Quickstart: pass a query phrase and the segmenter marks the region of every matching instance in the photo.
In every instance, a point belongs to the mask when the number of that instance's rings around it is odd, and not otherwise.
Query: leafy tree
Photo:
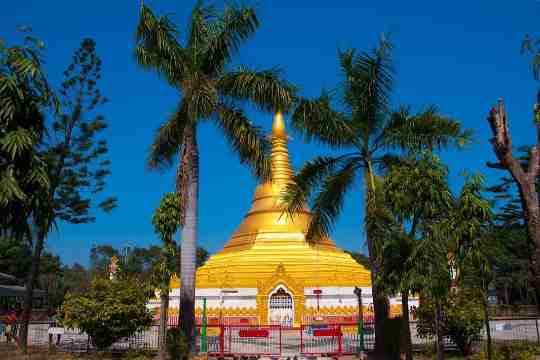
[[[307,237],[313,241],[328,234],[341,210],[347,191],[351,190],[357,178],[362,177],[365,185],[366,227],[366,238],[369,254],[376,319],[376,348],[380,351],[383,347],[382,321],[387,317],[387,302],[376,280],[381,270],[379,261],[381,245],[376,240],[369,225],[376,212],[376,167],[387,163],[400,153],[425,149],[443,149],[455,144],[460,145],[468,140],[470,133],[462,130],[458,122],[441,115],[433,105],[424,111],[414,115],[408,108],[402,108],[398,111],[391,111],[390,98],[393,86],[393,71],[391,55],[391,45],[384,38],[377,48],[370,52],[358,53],[354,50],[338,52],[343,81],[337,94],[342,94],[340,101],[345,105],[341,112],[333,109],[331,96],[325,92],[317,99],[300,101],[292,118],[293,126],[309,140],[314,140],[344,151],[343,155],[318,157],[308,162],[296,176],[285,197],[291,217],[298,212],[306,201],[310,200],[313,216]]]
[[[352,256],[355,261],[369,270],[370,268],[369,257],[364,254],[360,252],[346,251],[348,253]]]
[[[481,178],[475,176],[469,177],[458,195],[453,197],[448,184],[448,171],[438,158],[429,153],[422,153],[415,157],[403,158],[390,167],[381,186],[383,190],[380,196],[384,201],[384,205],[378,205],[379,213],[386,209],[388,215],[381,220],[376,218],[379,228],[385,229],[381,261],[383,272],[378,280],[384,283],[391,292],[401,292],[404,308],[408,303],[408,295],[410,291],[421,292],[422,296],[433,300],[431,317],[437,337],[438,355],[443,357],[442,338],[444,334],[444,300],[448,295],[452,282],[451,272],[457,264],[458,274],[465,274],[460,265],[458,254],[471,247],[477,237],[482,235],[487,222],[491,219],[490,205],[481,195],[482,185]],[[410,337],[407,331],[407,357],[412,359]],[[404,330],[408,329],[408,319],[404,311]]]
[[[484,325],[484,320],[481,296],[470,289],[463,289],[456,292],[452,292],[448,297],[442,300],[442,319],[441,330],[445,336],[449,336],[464,356],[470,355],[474,341],[478,340]],[[432,298],[423,297],[417,312],[418,318],[417,329],[419,337],[432,337],[437,334],[435,318],[434,318],[436,303]]]
[[[205,264],[210,255],[210,254],[205,248],[199,247],[198,246],[196,253],[196,264],[197,268],[200,267]],[[181,249],[180,247],[180,251],[181,253]]]
[[[43,47],[43,43],[27,34],[24,44],[8,47],[0,38],[0,235],[15,238],[21,241],[30,241],[31,231],[28,219],[36,205],[33,193],[47,191],[50,184],[46,174],[46,165],[39,155],[37,146],[42,140],[45,133],[45,112],[55,105],[55,98],[42,69],[41,51]]]
[[[267,111],[288,110],[293,100],[293,88],[280,78],[276,69],[256,71],[243,67],[230,71],[228,66],[242,43],[253,35],[259,24],[253,7],[227,5],[221,13],[201,1],[193,8],[185,37],[180,37],[176,27],[167,16],[157,16],[145,5],[141,6],[139,21],[136,31],[135,58],[142,67],[156,71],[172,86],[179,91],[180,97],[176,109],[170,118],[159,128],[150,151],[149,164],[152,168],[170,167],[178,154],[179,159],[176,181],[176,191],[182,199],[181,223],[182,227],[181,279],[182,283],[180,311],[182,328],[187,338],[190,354],[194,351],[195,340],[194,333],[194,309],[199,177],[199,155],[196,127],[203,121],[212,121],[221,131],[243,163],[250,164],[258,175],[269,176],[269,164],[266,155],[270,147],[260,128],[253,126],[240,106],[247,102]]]
[[[87,293],[83,294],[68,293],[61,309],[61,320],[63,325],[69,328],[76,328],[88,334],[92,344],[100,350],[105,350],[121,338],[130,336],[149,327],[152,322],[152,315],[145,305],[152,294],[151,288],[143,286],[137,281],[132,279],[112,280],[95,278],[92,282],[90,289]]]
[[[535,290],[528,285],[534,282],[533,275],[530,266],[535,245],[527,232],[527,225],[516,183],[511,177],[503,176],[496,185],[490,186],[487,190],[493,194],[493,202],[498,208],[494,217],[495,223],[490,230],[492,263],[494,267],[494,284],[501,293],[502,302],[507,304],[514,303],[533,303],[535,298]],[[529,165],[531,147],[518,147],[516,158],[520,163],[525,172]],[[507,170],[499,163],[488,163],[489,167],[505,171]],[[537,192],[540,187],[537,178],[536,184]]]
[[[82,294],[88,291],[90,286],[91,280],[90,272],[83,266],[79,263],[75,263],[71,266],[64,266],[62,270],[63,277],[64,291],[64,297],[67,292],[75,294]]]
[[[36,286],[40,289],[44,291],[48,309],[51,310],[56,308],[63,303],[65,292],[64,290],[62,264],[59,256],[50,253],[46,251],[44,251],[40,264],[39,275],[36,282]]]
[[[47,305],[52,309],[58,307],[63,301],[66,291],[82,293],[88,288],[90,281],[88,272],[81,264],[74,264],[72,267],[62,264],[60,257],[44,250],[40,265],[39,276],[36,280],[35,286],[45,291],[45,297]],[[10,237],[0,237],[0,268],[5,272],[14,276],[22,281],[28,277],[31,269],[31,255],[32,249],[30,245],[26,243]]]
[[[109,273],[109,267],[112,257],[116,257],[119,261],[119,276],[131,278],[136,278],[144,282],[150,281],[153,273],[153,267],[155,263],[159,262],[161,251],[161,247],[154,245],[147,248],[137,247],[131,247],[127,246],[122,248],[116,248],[108,244],[94,245],[90,252],[90,270],[94,276],[104,277],[108,277]]]
[[[144,282],[150,282],[154,273],[154,265],[160,262],[162,247],[156,245],[152,245],[147,248],[139,247],[130,247],[116,248],[109,244],[94,245],[90,252],[90,264],[89,271],[93,277],[108,277],[111,258],[114,256],[119,259],[119,275],[126,277],[134,277]],[[203,265],[209,255],[208,251],[202,247],[198,247],[196,252],[197,256],[196,265],[198,267]],[[181,246],[176,250],[178,258],[181,251]],[[175,269],[179,274],[179,261]]]
[[[521,46],[521,54],[531,56],[531,66],[533,74],[535,80],[540,80],[540,41],[531,36],[527,34],[524,39]]]
[[[424,227],[436,218],[450,209],[453,200],[447,180],[448,171],[438,158],[429,153],[423,153],[416,157],[402,158],[388,170],[381,185],[381,190],[379,209],[375,220],[377,224],[383,231],[378,231],[382,239],[381,273],[378,281],[385,285],[390,293],[401,293],[403,310],[402,329],[407,359],[412,359],[412,346],[409,322],[408,300],[410,292],[419,292],[424,286],[415,275],[415,265],[410,261],[424,237]]]
[[[490,260],[493,265],[493,283],[499,293],[499,301],[503,304],[534,304],[534,290],[530,285],[531,281],[530,266],[530,246],[525,227],[519,227],[493,226],[490,230],[490,235],[491,241],[489,245],[491,258]]]
[[[32,225],[34,229],[33,240],[32,266],[27,283],[21,330],[22,351],[26,351],[27,343],[28,324],[32,307],[34,284],[39,275],[40,261],[46,238],[53,226],[58,225],[60,221],[76,224],[82,224],[95,221],[93,205],[108,213],[116,206],[116,199],[108,197],[98,202],[98,194],[104,190],[105,179],[109,174],[110,161],[103,159],[107,152],[107,142],[99,137],[101,133],[106,127],[106,122],[103,116],[96,114],[97,108],[107,101],[97,86],[101,76],[101,61],[95,51],[95,41],[86,38],[74,53],[73,61],[64,72],[64,80],[59,91],[62,112],[55,116],[47,131],[48,136],[40,145],[40,157],[45,161],[49,186],[47,191],[33,193],[34,203]]]
[[[13,237],[4,236],[0,238],[0,264],[1,272],[7,273],[14,276],[19,279],[25,279],[31,266],[31,249],[29,245]]]
[[[170,289],[170,281],[174,268],[173,260],[176,250],[176,245],[173,238],[180,226],[180,215],[181,207],[177,194],[173,193],[166,193],[162,199],[152,218],[152,223],[156,232],[160,237],[163,243],[160,262],[157,265],[156,273],[158,280],[160,295],[160,319],[159,346],[160,358],[165,360],[166,356],[167,336],[169,295]]]

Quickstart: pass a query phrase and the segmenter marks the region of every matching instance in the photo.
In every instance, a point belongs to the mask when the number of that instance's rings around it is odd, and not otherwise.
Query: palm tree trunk
[[[404,289],[401,294],[402,300],[402,310],[403,314],[402,321],[402,327],[403,325],[402,332],[404,341],[404,345],[406,357],[406,360],[413,360],[412,349],[412,345],[410,328],[409,313],[409,289]]]
[[[374,175],[371,162],[368,158],[366,170],[364,174],[366,187],[366,238],[368,246],[369,256],[371,271],[372,295],[375,319],[375,352],[384,356],[385,345],[384,340],[384,328],[388,313],[388,303],[382,292],[379,288],[377,278],[380,271],[380,267],[377,258],[377,249],[373,235],[370,230],[370,219],[372,219],[377,205],[375,196],[376,192]]]
[[[181,191],[184,209],[183,216],[183,226],[181,232],[181,272],[180,276],[181,280],[180,303],[180,325],[187,341],[188,349],[188,356],[194,355],[196,342],[195,333],[195,285],[198,209],[199,162],[199,157],[196,137],[195,124],[187,125],[184,134],[184,145],[181,164],[184,177]]]
[[[31,270],[26,282],[25,295],[19,335],[21,351],[26,355],[28,348],[28,330],[33,304],[33,297],[34,285],[39,275],[39,271],[41,256],[44,246],[45,236],[45,232],[40,229],[37,231],[36,242],[32,259]]]
[[[167,351],[166,349],[167,341],[168,313],[169,301],[169,293],[167,292],[161,291],[160,298],[160,313],[159,336],[159,359],[164,360],[167,358]]]

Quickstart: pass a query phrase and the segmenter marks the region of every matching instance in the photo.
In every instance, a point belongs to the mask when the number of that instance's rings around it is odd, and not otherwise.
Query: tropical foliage
[[[84,294],[68,294],[61,310],[61,320],[63,325],[69,328],[76,328],[88,334],[93,345],[100,350],[104,350],[121,338],[130,336],[149,327],[153,320],[150,312],[145,305],[152,294],[152,288],[143,286],[138,281],[130,279],[115,280],[101,279],[94,279],[88,292]]]
[[[160,297],[160,322],[159,343],[160,357],[165,360],[166,356],[169,296],[170,286],[170,280],[175,270],[174,259],[176,251],[176,245],[173,238],[180,226],[181,210],[180,201],[176,193],[166,193],[162,199],[152,218],[152,223],[156,232],[160,237],[163,243],[161,253],[161,258],[155,267],[155,273],[156,281],[159,285]]]
[[[20,238],[28,237],[31,231],[27,221],[36,204],[32,197],[35,192],[47,191],[50,185],[45,162],[39,155],[37,146],[42,140],[45,133],[45,113],[54,102],[54,95],[43,72],[41,50],[43,46],[42,42],[28,35],[23,45],[17,45],[9,47],[0,38],[0,215],[0,234]]]
[[[441,329],[444,335],[449,337],[456,344],[462,355],[470,355],[473,343],[479,339],[482,330],[484,326],[484,318],[482,306],[482,300],[478,293],[470,290],[461,290],[451,294],[442,304],[443,320],[441,325]],[[436,312],[436,306],[435,301],[427,297],[424,297],[417,311],[418,318],[417,327],[418,336],[431,338],[436,335],[436,324],[434,316]]]
[[[358,178],[362,178],[365,186],[366,228],[366,237],[369,254],[376,319],[376,339],[382,339],[382,320],[386,317],[387,309],[386,302],[377,280],[381,270],[380,260],[382,244],[377,238],[375,220],[378,207],[376,169],[387,166],[403,153],[417,152],[423,149],[434,150],[466,144],[471,132],[461,129],[459,122],[440,114],[435,106],[431,106],[419,113],[413,113],[405,106],[394,112],[390,103],[394,79],[390,43],[383,38],[378,47],[371,51],[358,53],[354,50],[339,51],[339,60],[343,81],[338,92],[345,107],[337,110],[332,107],[332,99],[327,92],[313,100],[300,100],[292,118],[292,124],[306,139],[320,142],[341,150],[343,154],[336,156],[321,156],[307,162],[297,175],[284,196],[288,211],[292,216],[301,209],[305,201],[310,203],[313,214],[307,237],[314,241],[329,234],[342,208],[347,192],[352,190]],[[379,342],[376,347],[380,349],[384,346]]]
[[[177,27],[167,16],[156,16],[149,7],[142,5],[136,30],[135,58],[143,68],[155,71],[180,92],[180,98],[172,115],[159,129],[150,150],[149,163],[151,168],[170,167],[179,156],[176,184],[176,191],[182,200],[180,223],[182,227],[181,279],[182,283],[180,311],[183,331],[187,338],[190,352],[194,352],[194,325],[195,277],[198,209],[199,164],[197,126],[203,121],[213,122],[220,130],[242,162],[251,166],[256,175],[266,177],[269,173],[269,163],[266,157],[269,145],[260,128],[250,122],[241,105],[248,102],[262,110],[273,111],[289,109],[293,101],[294,88],[280,78],[279,72],[273,69],[255,71],[242,66],[231,70],[228,65],[243,43],[254,34],[260,23],[252,6],[226,5],[222,12],[198,2],[192,10],[185,37],[180,37]]]

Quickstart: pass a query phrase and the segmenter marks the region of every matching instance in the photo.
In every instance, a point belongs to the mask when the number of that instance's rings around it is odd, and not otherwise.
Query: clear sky
[[[526,59],[519,54],[520,45],[526,33],[540,35],[538,25],[540,2],[533,0],[501,1],[383,1],[259,0],[256,4],[261,22],[258,32],[241,50],[234,62],[259,69],[277,66],[282,68],[287,79],[299,86],[304,96],[317,96],[322,88],[333,89],[340,80],[336,51],[351,47],[366,51],[375,45],[381,32],[390,33],[395,46],[396,82],[394,104],[410,104],[416,111],[429,104],[436,104],[444,114],[450,115],[475,131],[475,142],[466,151],[443,153],[443,159],[450,165],[454,189],[461,184],[459,171],[483,172],[492,183],[499,175],[485,168],[485,161],[495,161],[488,142],[490,134],[485,115],[499,97],[505,97],[515,144],[531,143],[534,139],[532,111],[536,88]],[[97,41],[97,50],[103,61],[101,90],[111,101],[102,109],[110,126],[106,131],[112,163],[112,175],[108,180],[107,193],[118,197],[120,206],[109,215],[98,215],[96,223],[85,225],[60,224],[60,230],[50,237],[47,247],[68,262],[88,263],[89,250],[93,244],[109,243],[118,246],[144,246],[158,242],[150,223],[150,218],[162,195],[173,190],[174,172],[152,173],[145,168],[146,154],[156,129],[178,103],[178,93],[154,75],[140,69],[133,60],[133,36],[140,4],[138,0],[81,1],[5,0],[0,13],[0,37],[11,43],[17,39],[15,28],[19,25],[29,25],[46,44],[46,69],[52,81],[58,85],[62,73],[83,38],[90,37]],[[200,130],[201,169],[199,243],[214,253],[222,247],[248,210],[255,185],[247,168],[241,166],[215,128],[205,124]],[[363,231],[362,184],[358,184],[348,199],[333,236],[337,244],[348,249],[366,251]],[[157,13],[168,13],[184,29],[194,0],[145,0]],[[305,160],[329,151],[322,147],[305,144],[293,134],[290,147],[294,167],[298,169]],[[271,115],[252,112],[252,120],[268,129],[271,123]]]

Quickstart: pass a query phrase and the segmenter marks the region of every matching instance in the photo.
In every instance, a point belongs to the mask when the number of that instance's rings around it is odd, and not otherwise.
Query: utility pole
[[[364,333],[363,328],[364,328],[363,323],[363,317],[362,294],[362,289],[358,287],[355,287],[354,292],[358,299],[358,331],[360,344],[359,345],[359,358],[362,360],[366,359],[365,358],[364,338],[363,333]]]

